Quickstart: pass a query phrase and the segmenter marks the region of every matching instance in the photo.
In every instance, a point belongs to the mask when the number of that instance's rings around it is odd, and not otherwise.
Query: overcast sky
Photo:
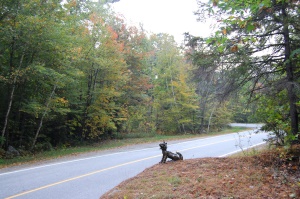
[[[142,23],[145,30],[150,32],[157,33],[167,33],[174,36],[175,40],[180,44],[184,38],[183,35],[184,32],[188,32],[193,35],[198,36],[209,36],[210,33],[209,28],[209,24],[204,24],[196,21],[196,16],[192,13],[197,10],[197,4],[196,0],[121,0],[118,2],[113,4],[112,6],[115,11],[116,12],[123,15],[129,23],[137,25],[140,23]]]

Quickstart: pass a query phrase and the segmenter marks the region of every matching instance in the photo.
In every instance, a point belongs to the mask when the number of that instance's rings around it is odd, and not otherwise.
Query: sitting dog
[[[169,158],[173,160],[173,161],[182,160],[183,160],[183,157],[181,153],[177,152],[176,153],[176,154],[169,151],[167,151],[167,143],[164,141],[163,143],[159,144],[160,148],[162,151],[163,156],[162,157],[162,161],[161,159],[160,163],[166,163],[166,159]]]

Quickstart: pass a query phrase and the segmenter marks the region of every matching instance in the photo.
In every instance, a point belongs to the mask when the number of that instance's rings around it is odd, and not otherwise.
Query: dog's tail
[[[176,152],[178,155],[181,161],[182,159],[183,161],[183,157],[181,153],[177,152]]]

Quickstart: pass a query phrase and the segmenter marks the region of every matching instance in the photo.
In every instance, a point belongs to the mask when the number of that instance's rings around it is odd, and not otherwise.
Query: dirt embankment
[[[288,156],[282,157],[281,152],[268,151],[256,156],[248,157],[210,158],[206,158],[187,160],[154,165],[135,177],[125,181],[101,197],[102,199],[111,198],[160,198],[220,198],[265,198],[267,199],[272,198],[276,199],[281,198],[300,198],[300,182],[299,159]]]

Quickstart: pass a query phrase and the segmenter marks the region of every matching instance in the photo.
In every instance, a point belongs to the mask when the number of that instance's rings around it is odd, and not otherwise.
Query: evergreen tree
[[[247,83],[252,82],[251,97],[259,90],[268,95],[276,96],[276,94],[286,90],[289,104],[290,131],[293,136],[297,135],[299,130],[298,123],[298,109],[297,105],[299,93],[296,88],[299,82],[299,70],[297,66],[299,62],[299,22],[298,18],[299,8],[297,1],[283,1],[269,0],[263,1],[259,0],[247,1],[211,1],[208,3],[203,3],[199,2],[200,7],[197,13],[202,19],[209,17],[216,19],[218,31],[211,37],[206,40],[207,44],[215,47],[218,51],[221,58],[221,63],[226,66],[227,76],[225,93],[229,93],[239,88]]]

